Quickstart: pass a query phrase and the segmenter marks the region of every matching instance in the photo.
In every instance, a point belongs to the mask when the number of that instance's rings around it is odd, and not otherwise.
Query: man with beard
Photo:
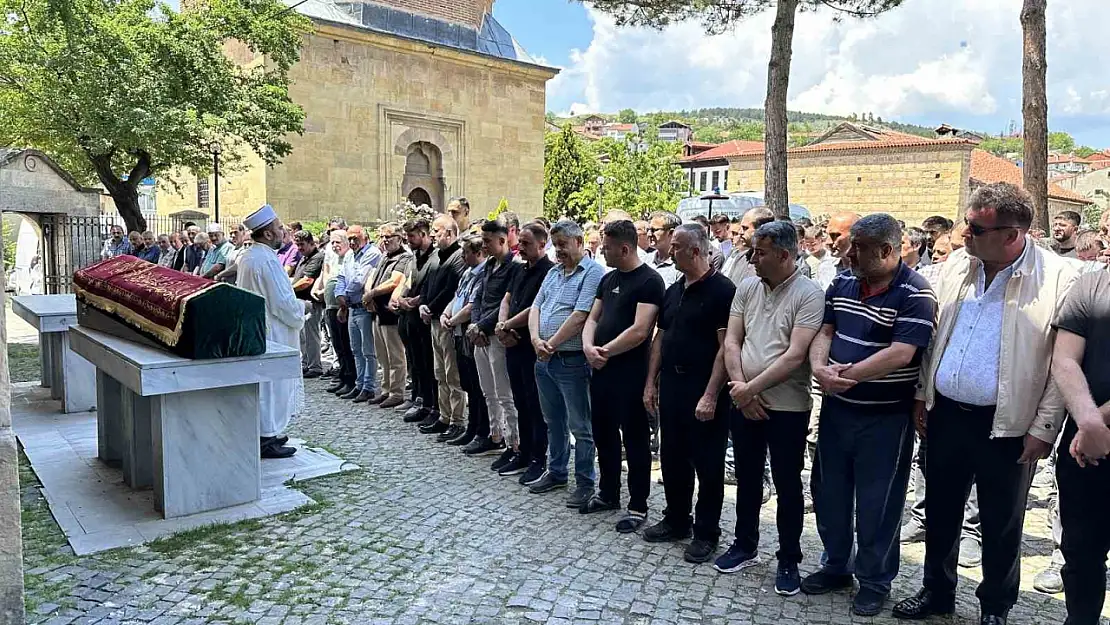
[[[627,459],[629,500],[627,515],[618,522],[617,530],[622,533],[632,533],[641,527],[647,518],[647,502],[651,479],[650,420],[640,397],[618,390],[637,386],[646,379],[651,338],[665,289],[659,274],[639,259],[636,228],[631,221],[619,220],[605,225],[602,252],[611,271],[602,278],[589,316],[583,330],[583,350],[593,370],[591,385],[592,426],[599,465],[599,491],[579,509],[582,514],[619,509],[622,440]]]
[[[814,274],[814,278],[823,289],[827,289],[838,274],[849,269],[849,264],[846,256],[850,243],[850,231],[852,227],[860,218],[859,214],[846,212],[836,214],[831,217],[825,229],[827,254],[822,260]]]
[[[378,360],[383,370],[382,393],[366,402],[372,405],[379,404],[384,408],[395,408],[403,403],[406,376],[408,372],[406,354],[398,328],[399,317],[391,304],[396,298],[412,263],[413,255],[403,247],[401,226],[391,221],[380,226],[378,241],[384,255],[368,281],[363,302],[373,316],[373,339]]]
[[[757,229],[764,224],[774,221],[774,215],[768,208],[758,207],[747,211],[741,220],[739,225],[741,246],[733,247],[724,264],[722,273],[734,283],[738,284],[745,279],[756,275],[754,266],[751,262],[752,250],[752,237]]]
[[[1077,249],[1077,232],[1082,219],[1076,211],[1061,211],[1054,219],[1052,228],[1053,250],[1061,256],[1068,258],[1078,258]]]
[[[909,417],[920,364],[931,339],[936,316],[936,301],[928,282],[901,261],[901,226],[892,216],[880,213],[861,218],[851,227],[845,256],[852,271],[838,274],[827,291],[824,324],[810,348],[810,363],[817,381],[824,392],[812,486],[818,528],[827,556],[821,569],[802,580],[801,590],[810,596],[851,587],[854,575],[861,585],[853,600],[853,611],[859,616],[874,616],[881,611],[899,567],[899,533],[912,455],[913,433]]]
[[[506,348],[506,361],[514,403],[517,409],[520,443],[518,456],[498,471],[501,476],[509,476],[521,472],[520,483],[529,486],[539,480],[546,469],[547,439],[547,427],[543,417],[535,376],[536,355],[528,328],[528,319],[531,308],[541,284],[554,264],[544,252],[548,237],[547,231],[539,222],[532,222],[521,228],[519,236],[520,259],[525,264],[518,268],[506,294],[495,331],[497,338]]]
[[[244,224],[251,229],[255,243],[243,256],[237,278],[237,286],[260,295],[265,299],[267,340],[300,350],[300,331],[304,323],[305,304],[296,297],[289,279],[276,255],[276,250],[281,246],[284,234],[281,222],[270,205],[265,205],[244,219]],[[288,379],[260,382],[260,450],[262,458],[286,458],[296,453],[296,448],[285,446],[288,439],[283,433],[293,415],[298,413],[303,406],[303,379]]]

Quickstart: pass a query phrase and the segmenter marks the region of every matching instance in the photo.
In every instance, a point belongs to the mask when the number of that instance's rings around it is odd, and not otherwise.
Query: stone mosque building
[[[373,222],[390,219],[389,211],[404,198],[441,210],[452,196],[468,196],[476,215],[494,210],[502,197],[521,215],[538,215],[542,208],[546,84],[558,71],[533,61],[492,15],[494,0],[308,0],[302,3],[285,0],[314,21],[315,32],[306,37],[299,62],[291,71],[290,97],[306,111],[304,135],[292,137],[293,151],[282,164],[269,169],[255,156],[246,171],[219,176],[220,217],[242,217],[268,201],[285,220],[322,220],[339,214],[350,221]],[[160,183],[156,208],[161,215],[186,210],[214,213],[213,177],[198,179],[188,174],[176,176],[177,187]],[[229,53],[240,62],[252,61],[229,46]]]

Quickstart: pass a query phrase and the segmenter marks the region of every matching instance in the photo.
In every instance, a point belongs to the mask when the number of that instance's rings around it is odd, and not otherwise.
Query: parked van
[[[685,223],[699,215],[709,218],[711,209],[713,216],[723,214],[732,219],[741,217],[750,209],[765,205],[763,192],[756,191],[727,193],[728,199],[715,199],[711,200],[698,197],[685,198],[679,201],[676,213]],[[810,211],[802,205],[790,203],[789,207],[790,219],[795,220],[801,218],[811,218]]]

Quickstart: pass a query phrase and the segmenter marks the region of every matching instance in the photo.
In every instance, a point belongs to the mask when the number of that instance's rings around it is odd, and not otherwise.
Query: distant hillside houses
[[[590,115],[581,120],[582,124],[573,126],[574,131],[585,138],[592,140],[603,138],[610,138],[616,140],[625,140],[631,136],[641,136],[650,126],[645,123],[622,123],[610,121],[599,115]],[[669,142],[685,143],[691,140],[693,136],[692,128],[688,125],[679,121],[671,120],[659,125],[658,130],[658,140]]]

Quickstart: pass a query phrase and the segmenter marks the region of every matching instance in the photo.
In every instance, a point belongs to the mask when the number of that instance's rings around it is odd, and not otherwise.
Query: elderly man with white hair
[[[254,243],[240,258],[238,267],[237,286],[262,296],[266,303],[266,327],[268,340],[300,350],[300,331],[304,324],[305,306],[295,295],[291,283],[275,252],[281,246],[284,235],[281,223],[271,205],[264,205],[244,220],[244,224],[251,229]],[[274,380],[260,383],[260,453],[262,458],[288,458],[296,452],[296,448],[285,446],[289,439],[282,434],[293,415],[303,407],[303,380],[299,377],[294,379]]]
[[[210,223],[207,227],[207,233],[210,247],[200,267],[200,275],[207,278],[213,279],[228,267],[228,258],[234,247],[226,238],[221,225],[217,223]]]

